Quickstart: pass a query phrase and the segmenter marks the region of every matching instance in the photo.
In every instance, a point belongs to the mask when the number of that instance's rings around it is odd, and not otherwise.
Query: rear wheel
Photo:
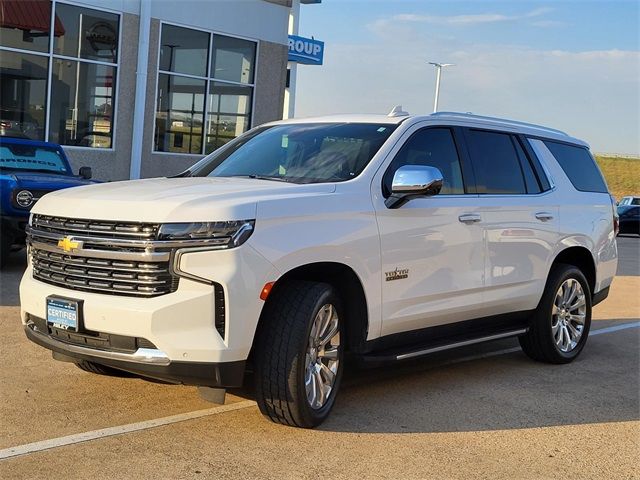
[[[318,425],[327,418],[334,404],[341,379],[343,367],[342,317],[342,306],[339,298],[331,286],[323,283],[296,281],[283,285],[274,292],[265,308],[263,323],[259,335],[255,354],[256,396],[261,412],[273,421],[287,425],[310,428]]]
[[[528,356],[535,360],[559,364],[571,362],[578,356],[584,347],[589,333],[591,320],[591,294],[588,283],[582,272],[572,265],[559,264],[554,266],[549,276],[543,296],[536,310],[532,316],[529,332],[519,338],[521,347]]]

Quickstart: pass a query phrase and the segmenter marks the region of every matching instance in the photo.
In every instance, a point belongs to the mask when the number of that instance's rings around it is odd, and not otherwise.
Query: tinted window
[[[531,164],[518,140],[512,137],[514,145],[521,163],[522,171],[524,176],[527,192],[533,194],[541,192],[541,189]]]
[[[447,128],[430,128],[419,131],[412,135],[395,157],[384,177],[383,182],[384,194],[389,196],[394,174],[398,168],[404,165],[420,165],[437,167],[443,175],[443,185],[440,194],[464,194],[464,187],[462,173],[458,154],[451,130]]]
[[[525,194],[526,190],[522,169],[511,136],[507,134],[469,129],[467,133],[467,142],[476,177],[477,187],[477,192],[481,194]]]
[[[558,162],[573,185],[577,190],[604,193],[608,193],[608,189],[604,180],[592,156],[586,148],[545,140],[543,141]]]

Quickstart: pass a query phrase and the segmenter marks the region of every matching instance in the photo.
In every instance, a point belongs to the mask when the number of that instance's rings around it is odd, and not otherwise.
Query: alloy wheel
[[[557,291],[552,309],[552,335],[558,349],[563,353],[567,353],[576,348],[582,336],[585,327],[586,311],[586,303],[585,294],[581,284],[575,278],[569,278],[562,283]]]
[[[319,310],[313,322],[309,336],[305,358],[305,386],[308,403],[314,409],[320,409],[326,403],[332,392],[335,383],[339,365],[340,329],[339,317],[335,308],[332,304],[325,304]]]

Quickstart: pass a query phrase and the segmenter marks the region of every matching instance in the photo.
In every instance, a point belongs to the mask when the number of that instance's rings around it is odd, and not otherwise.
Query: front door
[[[460,159],[458,129],[445,127],[416,127],[407,132],[404,143],[400,141],[389,164],[376,175],[372,184],[372,197],[374,202],[381,242],[382,270],[382,336],[473,318],[478,315],[478,308],[482,305],[485,261],[483,231],[476,194],[467,185],[473,185],[471,170]],[[400,166],[409,164],[435,166],[443,173],[444,183],[441,192],[436,196],[414,199],[396,209],[388,209],[383,202],[390,192],[393,175]]]

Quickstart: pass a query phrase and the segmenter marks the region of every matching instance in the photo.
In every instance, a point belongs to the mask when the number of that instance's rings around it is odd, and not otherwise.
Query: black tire
[[[338,364],[332,389],[323,405],[319,408],[312,408],[308,399],[305,386],[305,356],[308,352],[310,332],[315,318],[322,307],[328,304],[332,305],[338,315],[340,339],[344,338],[344,318],[340,298],[329,284],[303,281],[292,281],[275,288],[265,306],[254,357],[256,389],[256,399],[261,412],[272,421],[286,425],[307,428],[312,428],[323,422],[328,416],[335,402],[339,388],[344,367],[343,356],[344,340],[338,346]]]
[[[583,273],[575,266],[563,264],[557,264],[552,268],[547,281],[543,295],[536,310],[531,316],[529,330],[526,334],[519,337],[520,344],[524,352],[531,358],[537,361],[555,364],[563,364],[571,362],[580,354],[586,343],[589,333],[591,321],[592,299],[589,285]],[[574,348],[567,352],[563,352],[556,344],[552,331],[552,310],[557,291],[564,282],[570,278],[578,281],[584,293],[585,301],[585,319],[581,337]]]
[[[7,236],[5,232],[0,232],[0,270],[6,267],[11,249],[12,243],[12,239],[8,236]]]
[[[95,374],[116,377],[122,377],[127,378],[133,376],[131,373],[120,370],[99,364],[89,361],[83,360],[79,360],[74,364],[83,371]]]

